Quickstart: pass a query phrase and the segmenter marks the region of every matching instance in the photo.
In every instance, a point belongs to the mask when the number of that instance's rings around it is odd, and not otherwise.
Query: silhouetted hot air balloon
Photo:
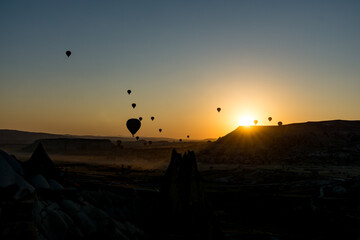
[[[136,106],[136,104],[134,103],[132,103],[132,107],[135,108]]]
[[[282,126],[283,123],[280,121],[278,122],[278,126]]]
[[[127,90],[127,93],[130,95],[131,94],[131,90]]]
[[[160,134],[162,131],[161,127],[159,130]]]
[[[152,143],[152,141],[148,141],[149,145],[153,144]]]
[[[138,141],[139,140],[139,136],[136,136],[136,140]]]
[[[272,117],[268,117],[268,120],[271,121],[272,121]]]
[[[258,122],[258,120],[254,120],[254,121],[255,126]]]
[[[152,122],[154,119],[153,115],[151,118]]]
[[[187,135],[187,139],[188,138],[191,136]]]
[[[142,117],[139,117],[139,120],[142,121]]]
[[[182,142],[182,139],[179,139],[180,142]]]
[[[69,51],[66,51],[67,58],[68,57],[70,57],[71,53],[72,52],[68,50]]]
[[[134,134],[140,129],[141,125],[141,122],[137,119],[134,118],[130,119],[126,122],[126,125],[128,129],[131,133],[134,137]]]
[[[220,106],[219,108],[218,106],[217,111],[220,112],[221,110]]]

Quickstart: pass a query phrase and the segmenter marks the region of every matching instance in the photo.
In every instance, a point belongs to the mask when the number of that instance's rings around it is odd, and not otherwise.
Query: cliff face
[[[200,159],[207,162],[240,163],[255,163],[259,164],[278,163],[310,163],[319,164],[323,163],[338,164],[352,164],[360,161],[360,121],[339,121],[312,122],[279,126],[264,126],[240,127],[227,135],[219,139],[208,148],[201,153]]]

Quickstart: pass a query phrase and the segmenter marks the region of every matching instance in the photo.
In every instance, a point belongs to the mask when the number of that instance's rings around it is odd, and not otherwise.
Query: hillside
[[[360,121],[353,121],[336,120],[332,121],[310,122],[285,125],[281,126],[262,126],[240,127],[225,136],[220,138],[201,153],[201,161],[207,162],[222,163],[269,164],[271,163],[280,164],[286,163],[297,164],[309,163],[316,164],[331,164],[340,165],[360,162]]]
[[[131,137],[104,136],[80,135],[58,134],[42,133],[22,131],[16,130],[0,129],[0,145],[15,145],[13,144],[22,145],[27,145],[32,143],[37,140],[44,139],[76,138],[91,139],[108,139],[114,142],[118,140],[125,141],[136,141],[136,139]],[[162,137],[145,137],[141,139],[147,140],[158,141],[177,141],[177,139],[168,138]]]
[[[57,138],[55,139],[42,139],[38,140],[22,149],[25,152],[32,152],[35,150],[39,143],[42,143],[45,149],[50,152],[53,153],[72,154],[70,153],[83,154],[89,154],[102,153],[107,152],[114,149],[115,145],[108,139],[95,139],[73,138]]]
[[[30,144],[39,139],[43,139],[64,138],[70,138],[73,136],[69,135],[65,135],[55,134],[44,133],[30,132],[14,130],[2,129],[0,129],[0,144]]]

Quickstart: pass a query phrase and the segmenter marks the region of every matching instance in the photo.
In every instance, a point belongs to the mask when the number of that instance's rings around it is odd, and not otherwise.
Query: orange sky
[[[253,1],[246,2],[198,1],[180,4],[161,1],[147,2],[114,2],[104,3],[73,1],[58,3],[43,1],[30,4],[26,1],[5,1],[0,3],[0,24],[3,34],[0,40],[0,129],[12,129],[67,134],[114,136],[131,136],[125,125],[127,119],[143,116],[142,127],[137,136],[185,138],[189,134],[193,140],[223,136],[237,127],[242,116],[246,115],[258,120],[260,125],[268,124],[267,117],[272,116],[274,125],[279,121],[286,123],[339,119],[360,120],[360,49],[357,45],[360,41],[360,4],[356,1],[323,4],[294,1],[287,3],[279,1],[257,4]],[[74,53],[67,59],[65,50],[70,50]],[[134,110],[130,105],[134,102],[138,105]],[[126,94],[127,89],[134,91],[131,95]],[[219,114],[216,110],[217,106],[223,108]],[[155,115],[155,122],[149,119]]]

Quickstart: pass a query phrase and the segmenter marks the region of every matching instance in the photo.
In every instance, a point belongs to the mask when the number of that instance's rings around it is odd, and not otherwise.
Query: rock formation
[[[190,239],[213,239],[213,232],[210,213],[202,183],[202,178],[198,170],[195,155],[193,151],[189,151],[182,156],[174,150],[173,150],[170,163],[163,178],[163,184],[160,191],[161,195],[161,207],[163,214],[164,226],[173,234]]]
[[[144,239],[144,232],[129,221],[130,217],[126,215],[132,212],[123,204],[116,204],[123,201],[125,197],[103,191],[97,192],[75,189],[65,189],[58,181],[60,175],[58,170],[40,143],[28,161],[24,163],[24,167],[16,159],[0,150],[0,239],[38,239],[55,240],[78,239]]]
[[[43,176],[47,179],[58,179],[59,177],[59,172],[48,155],[43,146],[42,143],[39,143],[36,148],[32,155],[28,161],[24,163],[25,169],[25,176],[29,178],[30,178],[38,174],[42,175]]]

